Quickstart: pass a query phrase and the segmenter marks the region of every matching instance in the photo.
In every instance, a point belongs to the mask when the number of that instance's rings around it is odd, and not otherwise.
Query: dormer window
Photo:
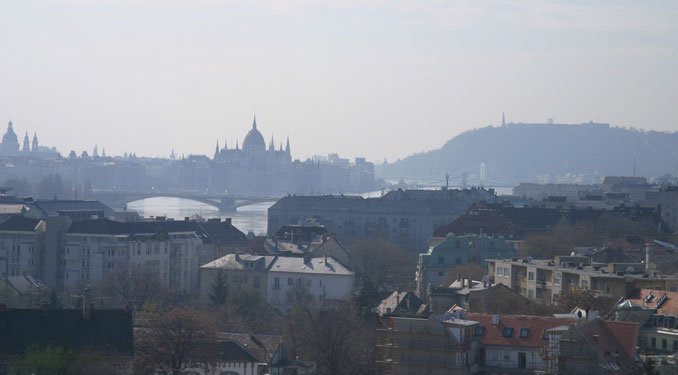
[[[510,327],[505,327],[503,330],[503,337],[511,337],[513,336],[514,328]]]
[[[519,337],[522,338],[527,338],[529,333],[529,328],[521,328],[519,333]]]

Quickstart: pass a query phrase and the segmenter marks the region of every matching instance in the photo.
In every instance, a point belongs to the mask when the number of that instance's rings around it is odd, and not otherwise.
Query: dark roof
[[[217,243],[230,243],[235,242],[239,243],[248,241],[246,235],[236,228],[228,221],[209,221],[205,222],[191,221],[174,221],[170,220],[156,221],[122,222],[106,219],[89,219],[91,220],[74,221],[69,229],[69,233],[87,234],[99,234],[122,235],[168,233],[185,232],[195,232],[203,241]]]
[[[519,239],[519,237],[512,227],[503,216],[492,210],[477,210],[463,215],[462,215],[449,224],[440,227],[435,230],[433,234],[434,237],[444,237],[451,233],[456,235],[473,234],[480,234],[481,232],[490,236],[498,235],[506,238]]]
[[[23,216],[16,215],[11,217],[7,220],[0,224],[0,231],[14,231],[33,232],[41,220],[39,219],[28,218]]]
[[[399,215],[403,214],[416,215],[429,215],[433,214],[454,215],[465,212],[474,202],[492,198],[492,193],[479,189],[467,190],[431,191],[426,190],[404,191],[391,192],[380,198],[364,198],[360,196],[329,195],[319,196],[288,196],[282,198],[269,208],[269,212],[282,211],[313,211],[318,213],[327,212],[363,213],[376,215],[381,214]]]
[[[218,339],[220,347],[219,349],[223,350],[221,357],[224,361],[235,362],[235,361],[258,362],[266,363],[270,362],[282,342],[282,336],[276,335],[243,334],[235,333],[225,333],[223,332],[218,334]]]
[[[104,216],[109,217],[113,216],[114,210],[99,201],[87,200],[34,200],[25,202],[32,209],[37,209],[45,216],[58,216],[60,212],[86,211],[91,212],[100,211],[104,213]]]
[[[592,346],[599,356],[597,360],[618,361],[619,365],[628,369],[632,367],[636,352],[636,347],[639,331],[639,325],[633,322],[607,321],[600,319],[597,319],[572,326],[568,331],[564,333],[561,339],[584,342]],[[620,353],[617,360],[611,355],[614,353]]]
[[[0,312],[0,354],[19,355],[24,353],[33,345],[45,346],[49,345],[62,346],[77,351],[85,349],[92,350],[101,350],[126,355],[133,355],[133,335],[132,316],[130,311],[122,310],[91,310],[88,320],[83,318],[83,310],[79,309],[8,309]]]

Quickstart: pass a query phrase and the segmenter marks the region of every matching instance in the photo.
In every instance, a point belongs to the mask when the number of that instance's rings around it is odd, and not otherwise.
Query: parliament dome
[[[266,147],[264,139],[261,133],[257,130],[256,117],[253,122],[252,127],[245,137],[243,141],[243,145],[242,147],[245,152],[249,150],[254,151],[258,150],[265,151]]]

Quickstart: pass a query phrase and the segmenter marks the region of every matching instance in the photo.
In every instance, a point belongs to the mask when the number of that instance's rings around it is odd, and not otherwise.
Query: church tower
[[[23,145],[22,152],[26,153],[30,152],[30,142],[29,137],[27,132],[25,132],[25,136],[23,141]]]
[[[39,149],[39,145],[37,135],[38,134],[34,132],[34,135],[32,141],[32,146],[31,150],[34,152],[37,152]]]
[[[218,157],[220,152],[219,146],[219,143],[217,139],[214,155],[214,159],[215,161]]]

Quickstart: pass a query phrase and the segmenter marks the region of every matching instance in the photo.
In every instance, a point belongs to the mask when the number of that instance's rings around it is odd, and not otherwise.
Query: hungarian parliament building
[[[95,146],[91,154],[84,151],[79,155],[72,151],[64,157],[54,149],[38,145],[36,134],[33,138],[32,148],[26,131],[23,148],[20,146],[11,120],[0,144],[0,187],[8,180],[20,180],[35,185],[49,175],[58,174],[76,190],[81,191],[93,190],[102,191],[141,192],[182,192],[198,194],[264,196],[277,196],[289,194],[310,195],[346,193],[360,193],[375,190],[374,165],[363,158],[357,158],[352,162],[332,153],[326,158],[314,158],[303,161],[293,160],[288,139],[276,147],[272,138],[267,146],[255,120],[241,144],[217,146],[213,156],[195,155],[178,158],[173,154],[168,158],[138,157],[134,154],[114,157],[99,152]]]

